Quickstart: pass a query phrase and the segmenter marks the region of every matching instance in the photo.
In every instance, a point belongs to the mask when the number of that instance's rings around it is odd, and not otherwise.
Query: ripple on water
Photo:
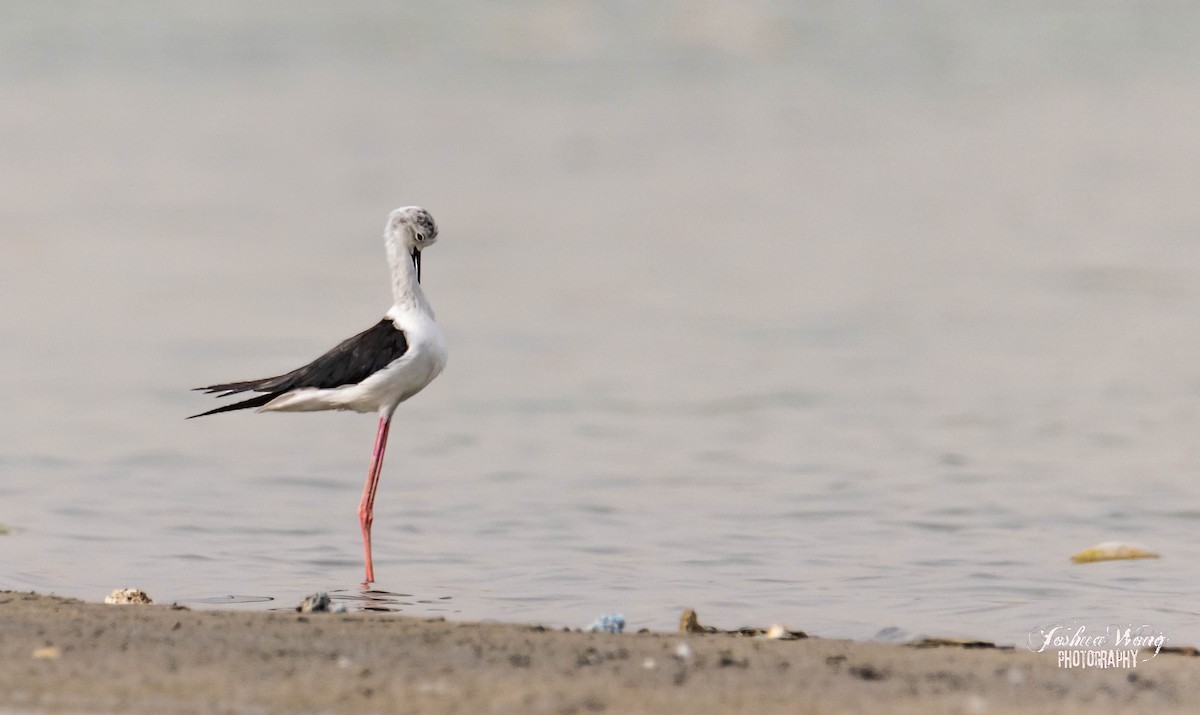
[[[270,602],[276,599],[270,596],[236,595],[226,595],[199,597],[178,599],[178,603],[187,603],[209,605],[221,605],[252,604]]]
[[[447,595],[425,596],[408,593],[401,593],[378,589],[355,590],[336,589],[329,591],[331,598],[339,603],[343,603],[351,610],[382,612],[400,612],[443,615],[460,612],[453,602],[453,596]]]

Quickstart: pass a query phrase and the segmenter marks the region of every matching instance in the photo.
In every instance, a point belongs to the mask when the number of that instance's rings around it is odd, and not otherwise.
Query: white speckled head
[[[398,246],[402,246],[406,252],[419,251],[436,241],[438,233],[437,226],[429,212],[417,205],[394,209],[390,214],[385,231],[385,235],[389,242],[396,242]]]

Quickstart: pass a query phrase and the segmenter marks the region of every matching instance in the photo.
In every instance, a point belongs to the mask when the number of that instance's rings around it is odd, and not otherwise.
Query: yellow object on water
[[[1070,559],[1077,563],[1086,563],[1111,560],[1120,560],[1154,558],[1161,558],[1158,554],[1141,545],[1129,543],[1112,541],[1101,543],[1083,550],[1073,555]]]

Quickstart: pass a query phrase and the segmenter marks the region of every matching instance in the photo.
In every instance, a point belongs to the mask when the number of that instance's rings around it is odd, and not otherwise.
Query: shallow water
[[[1200,520],[1200,287],[1197,11],[1163,4],[1002,11],[983,3],[784,7],[769,3],[534,3],[507,10],[476,2],[443,9],[365,2],[344,6],[124,4],[121,11],[26,9],[0,22],[0,129],[8,147],[0,171],[0,395],[0,525],[0,586],[96,599],[126,584],[197,607],[290,608],[309,592],[326,589],[353,605],[463,618],[584,625],[603,612],[623,612],[631,627],[671,628],[684,606],[720,627],[780,622],[821,635],[870,639],[952,634],[1023,644],[1031,629],[1057,623],[1153,625],[1175,643],[1200,643],[1196,527]],[[430,208],[442,230],[424,265],[425,284],[451,345],[448,371],[398,412],[375,514],[376,593],[363,594],[356,509],[376,424],[371,416],[234,414],[183,422],[213,404],[187,387],[285,372],[376,321],[390,302],[380,234],[388,209],[415,202]],[[1072,552],[1109,539],[1147,543],[1163,559],[1073,566]]]

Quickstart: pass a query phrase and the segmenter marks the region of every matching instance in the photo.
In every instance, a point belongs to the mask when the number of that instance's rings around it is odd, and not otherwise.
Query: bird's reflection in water
[[[261,603],[275,601],[274,597],[268,596],[236,595],[227,595],[179,599],[177,603],[186,603],[210,605],[215,605]]]
[[[412,615],[427,614],[443,615],[459,612],[454,606],[452,596],[423,596],[368,588],[354,591],[346,590],[330,590],[329,594],[334,601],[345,604],[349,610],[389,612],[404,612]]]
[[[375,589],[335,589],[327,592],[334,604],[343,605],[350,611],[401,612],[416,616],[422,615],[443,616],[460,612],[453,602],[453,596],[421,596]],[[181,604],[194,604],[212,606],[267,603],[278,601],[276,597],[232,594],[181,599],[177,602]],[[296,611],[296,606],[272,605],[267,608],[272,611]]]

